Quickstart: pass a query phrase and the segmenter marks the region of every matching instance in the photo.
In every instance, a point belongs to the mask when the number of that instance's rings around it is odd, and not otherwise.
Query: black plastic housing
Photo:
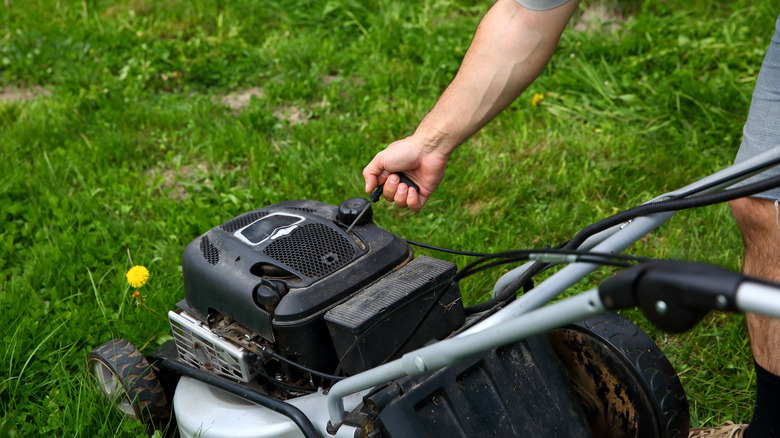
[[[335,354],[323,317],[326,312],[361,289],[409,260],[413,255],[405,240],[369,222],[362,222],[346,234],[347,225],[339,221],[339,207],[315,201],[296,200],[279,203],[243,214],[210,230],[194,240],[185,248],[182,264],[185,297],[188,305],[204,315],[217,311],[269,341],[277,343],[282,354],[305,365],[319,369],[335,366]]]
[[[400,379],[367,397],[364,401],[369,410],[378,414],[381,436],[394,438],[421,437],[463,438],[504,437],[586,438],[593,436],[578,400],[567,381],[558,358],[544,335],[494,350],[430,374]]]
[[[463,324],[465,316],[458,285],[451,281],[457,270],[456,264],[429,257],[419,257],[367,287],[345,302],[328,311],[325,319],[338,356],[340,368],[348,374],[355,374],[376,366],[407,352],[421,347],[430,341],[443,339]]]
[[[691,329],[711,310],[736,311],[736,293],[741,282],[746,279],[743,275],[715,266],[701,263],[674,261],[655,261],[627,269],[606,280],[599,287],[599,295],[606,308],[613,310],[629,308],[639,306],[647,318],[662,330],[671,333],[681,333]]]

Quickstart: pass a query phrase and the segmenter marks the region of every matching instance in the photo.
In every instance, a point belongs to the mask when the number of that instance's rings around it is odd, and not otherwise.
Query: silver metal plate
[[[254,356],[243,348],[214,334],[198,320],[185,312],[177,313],[169,310],[168,316],[180,359],[184,362],[196,367],[237,381],[248,382],[257,375],[257,370],[251,363],[250,358]]]

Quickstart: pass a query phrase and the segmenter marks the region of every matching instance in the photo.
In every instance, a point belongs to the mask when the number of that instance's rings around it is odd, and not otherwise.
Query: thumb
[[[365,181],[365,189],[366,193],[369,193],[386,180],[390,173],[381,165],[379,160],[376,157],[364,168],[362,173]]]

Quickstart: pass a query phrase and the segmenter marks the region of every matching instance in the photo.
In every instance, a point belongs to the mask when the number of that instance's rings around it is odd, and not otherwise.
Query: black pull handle
[[[419,186],[409,178],[402,172],[394,172],[400,177],[400,183],[405,183],[408,187],[412,187],[419,192]],[[372,203],[374,203],[378,201],[383,192],[384,184],[380,184],[369,196],[369,198]]]

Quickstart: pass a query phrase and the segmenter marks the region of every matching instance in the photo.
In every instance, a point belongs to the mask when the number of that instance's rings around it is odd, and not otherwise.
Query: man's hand
[[[448,156],[439,153],[427,146],[424,141],[418,140],[414,135],[405,139],[394,142],[375,156],[373,160],[364,168],[363,173],[366,184],[366,192],[370,194],[379,184],[384,184],[383,193],[385,199],[403,208],[407,207],[414,211],[419,211],[443,179],[446,167]],[[419,192],[400,182],[395,172],[402,172],[419,186]]]

